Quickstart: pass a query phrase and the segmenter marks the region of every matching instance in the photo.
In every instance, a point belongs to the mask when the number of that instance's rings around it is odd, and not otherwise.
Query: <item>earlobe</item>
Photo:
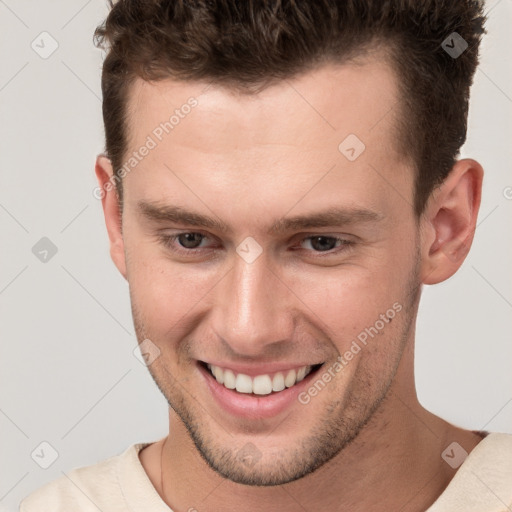
[[[101,191],[99,195],[101,198],[105,221],[110,243],[110,252],[112,260],[125,279],[127,278],[124,244],[122,232],[122,220],[120,212],[119,201],[116,188],[116,182],[113,176],[113,170],[111,162],[105,155],[99,155],[96,160],[95,171],[98,182],[98,186]]]
[[[481,192],[483,176],[483,167],[473,159],[464,159],[457,162],[446,179],[435,191],[430,198],[422,219],[422,262],[421,279],[424,284],[436,284],[449,278],[459,269],[468,254],[473,240],[481,198]]]

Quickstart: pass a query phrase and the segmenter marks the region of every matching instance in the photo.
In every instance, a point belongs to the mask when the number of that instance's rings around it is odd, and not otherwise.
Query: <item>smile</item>
[[[208,370],[218,383],[230,390],[234,390],[240,393],[246,394],[265,395],[280,392],[287,388],[290,388],[300,382],[308,375],[319,368],[322,364],[303,366],[273,373],[250,376],[243,373],[237,373],[230,369],[225,369],[209,363],[204,363]]]

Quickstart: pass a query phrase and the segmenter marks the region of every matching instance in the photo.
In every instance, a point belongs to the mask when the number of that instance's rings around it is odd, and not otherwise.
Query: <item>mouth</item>
[[[240,394],[258,397],[269,395],[277,395],[290,388],[294,388],[302,381],[316,373],[322,367],[324,363],[310,365],[306,365],[282,371],[275,372],[250,376],[246,374],[237,372],[228,368],[224,368],[202,361],[198,361],[199,365],[222,387]]]

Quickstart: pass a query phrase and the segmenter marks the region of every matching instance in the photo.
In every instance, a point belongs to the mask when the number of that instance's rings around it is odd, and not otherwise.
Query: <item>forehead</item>
[[[399,111],[397,79],[392,69],[382,57],[344,65],[326,64],[292,79],[280,81],[255,94],[243,94],[214,83],[165,80],[150,83],[137,79],[131,88],[128,103],[128,154],[152,140],[154,147],[137,166],[140,171],[130,173],[125,180],[134,182],[131,193],[160,195],[159,199],[169,200],[163,192],[168,182],[167,196],[171,196],[176,176],[187,176],[188,189],[193,185],[200,194],[229,191],[242,193],[249,198],[272,201],[289,193],[293,187],[297,195],[336,166],[336,173],[329,176],[317,188],[317,193],[334,194],[343,186],[348,197],[366,189],[375,195],[372,201],[385,201],[389,181],[410,182],[410,168],[397,152],[396,121]],[[410,197],[409,183],[399,195]],[[352,149],[361,154],[356,160],[350,160]]]
[[[386,118],[384,130],[375,130],[375,135],[379,136],[385,131],[392,139],[396,134],[388,132],[390,127],[394,128],[393,120],[398,113],[398,90],[395,75],[383,53],[347,64],[326,64],[292,79],[282,80],[255,94],[242,93],[211,81],[183,82],[168,79],[149,83],[137,78],[129,91],[127,108],[129,137],[132,142],[142,134],[150,133],[161,123],[167,121],[175,110],[180,110],[192,97],[198,101],[198,108],[194,108],[193,117],[201,117],[201,129],[197,129],[192,143],[209,142],[213,135],[219,151],[240,147],[247,147],[252,144],[278,143],[295,145],[299,142],[314,143],[316,139],[335,134],[355,133],[369,140],[376,125]],[[186,130],[180,116],[181,130],[173,130],[173,138]]]

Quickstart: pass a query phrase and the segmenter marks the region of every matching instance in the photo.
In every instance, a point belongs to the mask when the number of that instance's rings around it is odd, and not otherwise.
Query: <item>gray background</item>
[[[0,415],[1,439],[0,510],[16,510],[20,499],[34,489],[77,466],[92,464],[118,453],[132,443],[159,439],[167,432],[167,406],[145,368],[132,352],[136,346],[129,303],[128,286],[110,260],[100,201],[93,198],[95,156],[103,150],[100,90],[101,52],[92,45],[93,30],[108,12],[104,0],[56,1],[0,0],[0,96],[1,112],[0,135],[0,218],[2,233],[0,276],[1,337],[0,380]],[[418,321],[416,370],[419,399],[425,407],[462,427],[512,433],[512,344],[510,338],[512,303],[512,228],[512,176],[510,172],[512,131],[512,90],[511,49],[512,0],[488,1],[488,34],[483,44],[482,61],[473,85],[468,138],[460,156],[479,160],[486,170],[478,228],[472,250],[457,275],[442,284],[425,288]],[[45,236],[57,247],[57,253],[42,263],[31,249]],[[46,470],[39,466],[50,463],[53,450],[39,443],[48,442],[59,456]],[[59,47],[44,59],[39,54],[50,51],[55,40]]]

